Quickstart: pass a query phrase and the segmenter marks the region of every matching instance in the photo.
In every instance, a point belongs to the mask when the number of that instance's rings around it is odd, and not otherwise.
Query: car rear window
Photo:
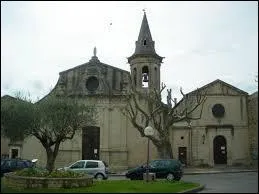
[[[7,162],[6,160],[5,166],[9,167],[10,168],[15,168],[16,166],[16,161],[14,160],[8,160]]]
[[[86,164],[85,168],[98,168],[98,162],[88,161]]]
[[[33,165],[31,161],[27,160],[16,160],[11,159],[7,160],[1,160],[1,166],[4,166],[10,168],[14,168],[18,167],[19,168],[23,168],[32,167]]]

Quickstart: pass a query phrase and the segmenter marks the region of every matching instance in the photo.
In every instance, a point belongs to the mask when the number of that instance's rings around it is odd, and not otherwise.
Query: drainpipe
[[[193,157],[192,152],[192,130],[191,125],[189,129],[190,131],[190,165],[193,165],[192,162]]]

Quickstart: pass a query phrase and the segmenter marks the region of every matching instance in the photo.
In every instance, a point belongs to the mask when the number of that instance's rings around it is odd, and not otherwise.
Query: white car
[[[67,167],[57,169],[59,170],[63,170],[67,171],[67,170],[75,172],[84,172],[93,177],[99,180],[103,180],[108,178],[108,168],[107,164],[103,161],[99,160],[80,160],[76,162],[69,166]]]

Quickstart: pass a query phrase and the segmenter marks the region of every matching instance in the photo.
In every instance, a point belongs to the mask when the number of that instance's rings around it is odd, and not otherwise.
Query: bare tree
[[[175,97],[172,101],[171,93],[171,89],[167,90],[167,104],[162,103],[161,95],[163,91],[166,87],[166,85],[162,83],[160,91],[153,89],[148,91],[148,90],[144,93],[136,90],[135,88],[131,87],[129,94],[127,98],[127,105],[124,110],[124,114],[129,118],[132,124],[139,132],[142,137],[146,137],[144,133],[144,129],[151,124],[156,131],[154,136],[147,136],[153,143],[156,147],[160,158],[173,158],[173,154],[172,149],[170,138],[170,129],[175,127],[174,124],[185,121],[189,123],[193,120],[197,120],[201,118],[204,103],[206,99],[206,93],[201,91],[198,89],[191,93],[187,94],[183,93],[182,89],[179,90],[183,96],[182,100],[177,104]],[[195,110],[200,111],[197,117],[193,117]],[[174,102],[174,106],[172,108],[172,102]]]

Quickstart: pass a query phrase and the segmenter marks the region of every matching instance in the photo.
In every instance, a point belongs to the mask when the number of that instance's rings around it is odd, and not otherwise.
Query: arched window
[[[147,43],[145,39],[143,44],[146,45]]]
[[[146,67],[145,65],[142,69],[142,86],[143,88],[147,88],[149,85],[149,73],[147,65]]]
[[[137,83],[137,75],[136,68],[134,68],[133,71],[133,83],[135,87]]]
[[[154,70],[154,81],[153,79],[155,87],[157,87],[157,85],[159,82],[157,72],[157,67],[155,67]]]

